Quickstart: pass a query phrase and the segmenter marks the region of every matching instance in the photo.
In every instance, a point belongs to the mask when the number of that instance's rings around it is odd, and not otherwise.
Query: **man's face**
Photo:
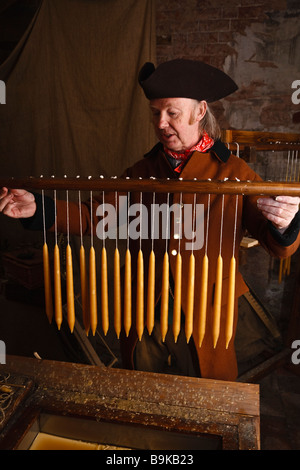
[[[178,152],[182,152],[190,148],[198,143],[200,139],[199,121],[204,117],[206,110],[206,102],[200,102],[187,98],[165,98],[150,100],[150,108],[152,112],[152,118],[155,131],[160,142],[169,149]]]

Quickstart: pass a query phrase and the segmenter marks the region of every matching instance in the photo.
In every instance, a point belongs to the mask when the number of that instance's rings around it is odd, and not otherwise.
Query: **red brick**
[[[219,32],[218,35],[218,42],[225,42],[225,43],[229,42],[233,40],[233,32],[231,31],[227,32]]]
[[[213,33],[207,32],[209,33],[198,32],[196,33],[192,33],[188,34],[188,42],[192,44],[214,43],[218,42],[218,34],[217,32]]]
[[[252,20],[250,19],[232,19],[231,22],[231,31],[234,32],[238,32],[242,34],[245,32],[246,27],[250,26],[252,22]]]
[[[174,12],[161,12],[156,18],[156,28],[157,34],[166,34],[179,31],[184,32],[193,32],[199,30],[199,22],[197,17],[193,19],[193,15],[183,15],[182,13]]]
[[[235,6],[240,6],[242,0],[222,0],[220,3],[220,0],[198,0],[196,8],[200,8],[204,5],[206,5],[210,7],[221,8],[225,8]],[[221,2],[221,6],[220,4]]]
[[[156,10],[157,12],[162,11],[168,11],[182,8],[182,4],[181,0],[161,0],[158,2],[156,2]]]
[[[172,36],[170,35],[161,35],[156,37],[156,44],[159,45],[168,45],[172,44]]]
[[[220,8],[210,8],[205,6],[196,10],[198,15],[200,19],[208,19],[221,18],[222,16],[222,9]]]
[[[276,10],[284,10],[284,12],[287,8],[287,1],[285,0],[260,0],[255,2],[254,0],[240,0],[239,4],[243,7],[248,7],[253,6],[251,7],[261,6],[265,11]]]
[[[206,62],[213,66],[217,68],[222,69],[224,64],[225,57],[222,55],[217,55],[213,56],[209,56],[209,61]]]
[[[182,12],[181,12],[177,10],[173,11],[161,11],[157,12],[156,17],[156,23],[159,24],[164,23],[162,24],[167,24],[170,22],[176,21],[176,22],[180,21],[181,15],[182,17]]]
[[[188,41],[188,33],[174,33],[172,36],[172,44],[176,46],[178,44],[186,44]]]
[[[262,19],[266,18],[266,15],[262,6],[253,6],[251,7],[240,7],[238,10],[238,17],[242,19],[246,19],[250,18],[257,19]]]
[[[157,50],[156,59],[156,63],[157,65],[164,62],[174,59],[173,55],[171,54],[163,53],[165,52],[159,53]]]
[[[283,10],[281,11],[286,11],[287,7],[287,1],[285,0],[265,0],[264,3],[264,7],[265,11],[278,11]]]
[[[162,61],[162,62],[169,59],[168,58],[173,56],[173,47],[164,45],[165,46],[157,45],[156,50],[157,62],[159,57],[161,58],[160,61]]]
[[[204,22],[199,21],[199,30],[202,31],[212,31],[210,32],[229,31],[230,29],[230,20],[226,19],[222,19],[217,21],[215,20],[208,20]]]
[[[230,7],[228,8],[222,8],[222,17],[225,18],[236,18],[238,17],[238,13],[239,9],[236,7]]]
[[[198,45],[188,44],[182,43],[184,44],[179,44],[173,47],[174,56],[177,57],[196,58],[200,58],[203,56],[204,52],[204,48],[205,46],[200,44]]]
[[[223,56],[224,60],[227,55],[237,54],[236,53],[236,52],[232,47],[227,44],[223,43],[220,43],[216,44],[206,44],[205,47],[205,53],[209,55],[219,55]]]
[[[261,112],[260,119],[261,124],[267,126],[286,126],[290,119],[289,109],[285,103],[277,102],[272,102],[272,104],[268,105],[263,108]]]

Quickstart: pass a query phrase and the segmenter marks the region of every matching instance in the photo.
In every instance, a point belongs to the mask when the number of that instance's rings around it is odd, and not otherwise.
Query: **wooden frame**
[[[271,132],[255,131],[229,130],[222,130],[222,142],[229,144],[230,150],[236,150],[238,146],[242,150],[253,147],[258,151],[265,151],[300,150],[300,134],[296,133]]]
[[[184,437],[190,449],[196,449],[195,443],[199,442],[203,448],[208,443],[224,449],[260,449],[259,389],[258,385],[131,371],[84,365],[10,356],[7,360],[7,364],[0,366],[0,374],[8,373],[12,376],[25,376],[29,381],[30,386],[21,405],[15,408],[13,414],[0,434],[0,449],[18,449],[26,436],[41,415],[81,419],[83,424],[90,423],[90,427],[100,423],[124,426],[124,430],[130,429],[140,435],[145,431],[158,432],[163,438],[163,450],[172,449],[172,444],[167,444],[166,436]],[[144,443],[142,449],[150,448]],[[192,443],[188,443],[188,438],[192,439]]]
[[[247,161],[255,160],[256,152],[259,151],[266,152],[270,151],[274,152],[287,151],[292,153],[296,151],[296,156],[300,148],[300,133],[280,132],[248,131],[230,129],[222,130],[222,140],[228,147],[232,151],[242,151],[241,157]],[[300,276],[298,271],[297,278],[295,282],[295,287],[292,310],[290,320],[288,327],[287,338],[285,338],[283,349],[272,357],[252,369],[239,377],[238,381],[250,382],[254,382],[260,379],[281,365],[286,364],[291,355],[290,346],[292,342],[297,336],[297,330],[299,333],[299,309],[300,297],[299,282]],[[295,183],[299,188],[300,167],[297,170]]]

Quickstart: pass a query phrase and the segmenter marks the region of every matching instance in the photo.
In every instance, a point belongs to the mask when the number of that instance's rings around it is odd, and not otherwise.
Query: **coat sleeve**
[[[271,256],[279,258],[285,258],[292,255],[299,248],[300,242],[300,212],[297,213],[287,230],[282,234],[274,227],[272,223],[265,218],[257,207],[257,201],[260,196],[244,196],[243,219],[243,223],[244,227],[253,237],[257,239],[264,248],[269,252]],[[252,180],[262,181],[260,177],[254,173]]]
[[[111,192],[105,194],[104,201],[101,193],[95,193],[92,200],[89,198],[82,202],[80,207],[81,211],[82,231],[83,235],[90,235],[92,229],[96,234],[97,225],[100,219],[102,219],[101,210],[101,205],[104,203],[110,205],[112,209],[115,205],[115,194]],[[67,206],[66,200],[60,199],[56,201],[57,225],[57,232],[66,234],[69,222],[69,233],[75,235],[80,235],[80,222],[79,199],[77,203],[72,197]],[[43,230],[43,213],[42,196],[38,193],[34,193],[37,208],[34,217],[19,219],[24,228],[28,230]],[[44,200],[45,214],[45,220],[46,230],[54,231],[55,227],[55,205],[54,201],[51,197],[45,196]],[[112,219],[113,209],[107,215],[106,222],[112,225],[114,221]]]

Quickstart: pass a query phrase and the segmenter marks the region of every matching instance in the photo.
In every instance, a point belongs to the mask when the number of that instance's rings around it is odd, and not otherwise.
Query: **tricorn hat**
[[[213,102],[223,98],[236,91],[238,88],[235,82],[224,72],[212,66],[200,61],[184,59],[177,59],[162,63],[156,68],[153,63],[148,62],[144,64],[139,73],[138,80],[148,100],[160,98],[166,98],[177,97],[194,99],[201,101]]]

